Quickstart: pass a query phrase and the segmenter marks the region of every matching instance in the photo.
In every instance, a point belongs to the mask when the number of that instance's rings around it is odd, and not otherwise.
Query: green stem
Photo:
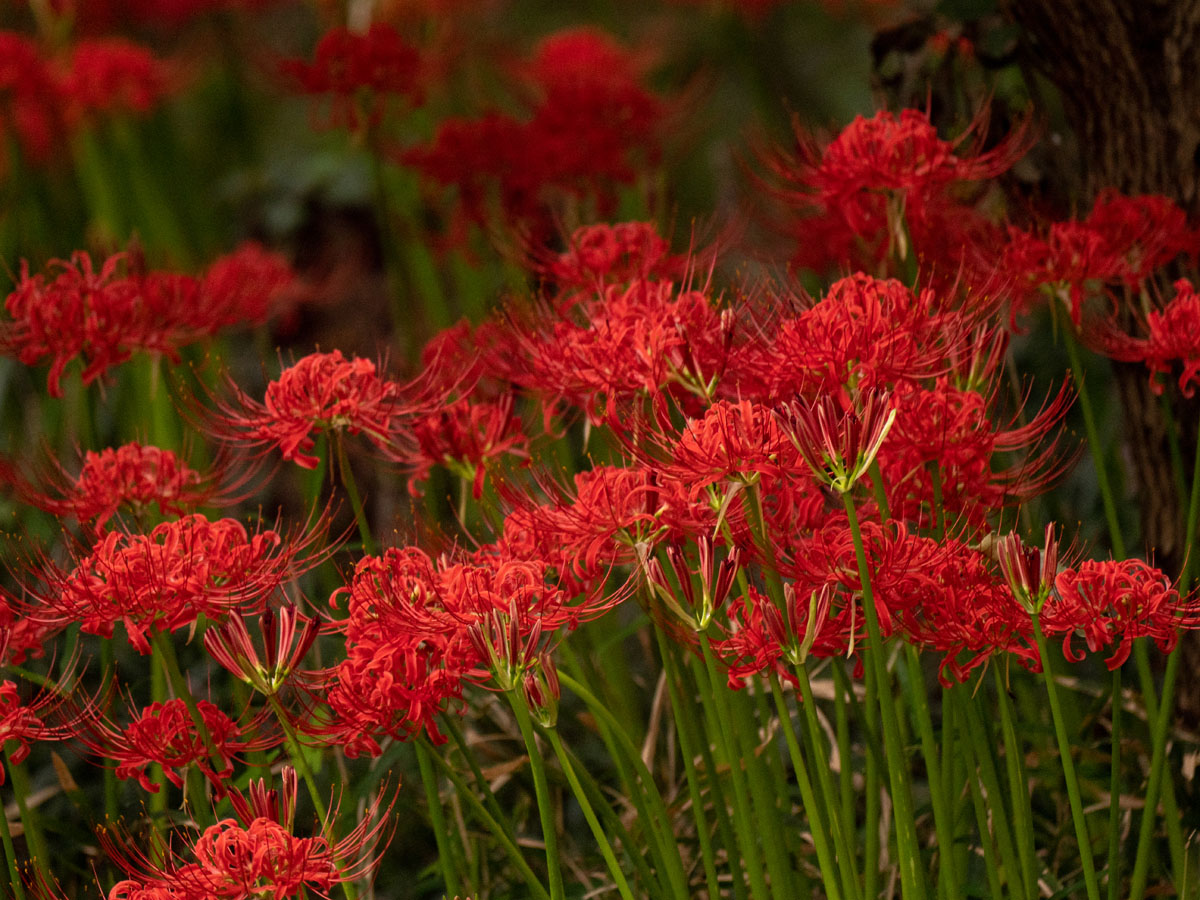
[[[1101,442],[1093,406],[1087,389],[1086,380],[1074,334],[1068,327],[1063,330],[1065,344],[1074,376],[1076,391],[1086,430],[1088,447],[1091,453],[1108,525],[1114,556],[1119,559],[1126,559],[1126,554],[1115,498],[1111,485],[1103,449],[1107,444]]]
[[[377,551],[354,475],[346,454],[342,435],[338,434],[331,437],[331,443],[335,445],[339,471],[341,476],[342,483],[349,497],[362,542],[364,553],[369,556],[374,556]]]
[[[16,900],[26,900],[24,884],[19,872],[16,852],[7,815],[1,803],[0,806],[0,843],[2,841],[9,878]]]
[[[732,722],[726,695],[727,688],[720,678],[709,639],[702,633],[699,637],[703,660],[717,714],[716,721],[707,723],[710,727],[715,724],[715,741],[729,770],[734,799],[736,837],[744,858],[746,872],[749,877],[752,896],[759,900],[764,900],[769,897],[757,841],[755,821],[751,813],[740,753],[735,750],[733,739],[729,732]]]
[[[793,767],[816,850],[823,883],[829,900],[841,900],[841,889],[833,873],[836,868],[845,884],[845,860],[835,860],[829,845],[826,822],[835,816],[824,816],[817,802],[799,744],[791,725],[791,716],[776,675],[771,674],[770,685]],[[855,883],[851,873],[851,885]]]
[[[510,834],[493,816],[453,768],[437,754],[430,754],[430,759],[454,785],[458,795],[466,800],[480,820],[485,825],[507,853],[510,859],[525,879],[525,885],[537,900],[552,900],[550,896],[524,858]]]
[[[667,873],[672,892],[687,894],[687,881],[678,847],[669,826],[671,818],[651,773],[628,735],[610,711],[579,681],[560,671],[559,676],[560,682],[586,703],[589,709],[607,728],[628,762],[633,766],[637,781],[632,786],[644,800],[648,808],[640,810],[648,821],[648,828],[658,844],[662,864]]]
[[[563,771],[606,862],[620,894],[626,900],[633,900],[633,896],[610,843],[579,781],[557,733],[554,729],[545,729],[545,734],[555,752]]]
[[[919,658],[915,649],[911,644],[906,644],[905,648],[908,676],[906,683],[907,691],[926,766],[928,787],[934,816],[934,823],[940,855],[939,875],[948,897],[957,898],[961,895],[958,874],[955,868],[954,848],[955,844],[954,829],[946,797],[942,790],[942,772]]]
[[[959,746],[967,746],[973,758],[971,782],[982,781],[982,788],[986,793],[987,820],[991,823],[1002,866],[1005,872],[1010,896],[1017,900],[1032,900],[1036,895],[1027,894],[1024,882],[1019,876],[1020,868],[1019,855],[1015,849],[1008,813],[1003,798],[1004,794],[993,755],[993,736],[990,726],[972,698],[965,696],[965,689],[961,686],[950,691],[958,705],[959,733]],[[987,835],[986,829],[980,834]]]
[[[1008,781],[1008,792],[1012,800],[1013,824],[1016,847],[1020,863],[1023,882],[1027,895],[1033,897],[1037,895],[1033,824],[1021,746],[1017,736],[1011,700],[998,666],[992,665],[998,707],[1000,711],[1002,732]]]
[[[692,705],[683,698],[675,664],[665,637],[661,629],[654,628],[655,635],[663,663],[676,733],[683,762],[693,819],[695,823],[709,898],[720,897],[714,854],[699,777],[695,762],[694,724],[691,713]]]
[[[542,756],[538,748],[529,713],[523,698],[514,691],[509,691],[508,697],[526,746],[531,768],[544,840],[551,900],[564,900],[565,893],[557,844],[557,832],[552,802]]]
[[[978,763],[971,740],[959,741],[959,746],[963,748],[969,775],[967,779],[984,857],[990,898],[1003,898],[1002,881],[996,856],[995,842],[992,836],[987,809],[983,799],[983,793],[979,784],[979,779],[976,775]],[[991,822],[992,827],[998,827],[997,823]]]
[[[1075,828],[1086,887],[1089,900],[1101,900],[1088,831],[1064,717],[1053,676],[1051,659],[1045,637],[1040,624],[1040,613],[1034,613],[1032,617],[1033,628],[1042,663],[1043,680],[1047,691]],[[1147,808],[1147,818],[1153,819],[1152,809]],[[1151,786],[1154,782],[1154,772],[1152,767]]]
[[[853,818],[843,821],[835,798],[828,766],[815,766],[818,785],[829,817],[828,826],[831,831],[840,865],[843,871],[843,887],[848,898],[859,898],[858,882],[854,872],[855,856],[851,848],[848,836],[853,833]],[[815,759],[827,758],[824,752],[824,734],[817,717],[816,702],[806,666],[798,665],[794,669],[799,687],[801,704],[809,740]],[[842,760],[843,768],[848,768],[848,757]]]
[[[460,896],[460,888],[457,873],[462,867],[462,861],[451,839],[444,816],[436,777],[430,757],[431,751],[422,742],[413,742],[414,749],[429,810],[430,822],[433,829],[438,853],[438,859],[447,895]]]
[[[847,493],[843,497],[856,554],[861,584],[869,642],[866,654],[875,673],[877,701],[880,707],[895,819],[902,888],[905,896],[920,898],[928,896],[925,884],[924,871],[916,828],[908,767],[901,738],[899,717],[885,661],[885,650],[870,579],[870,573],[856,510],[852,497]]]
[[[1121,721],[1122,685],[1121,666],[1112,671],[1111,695],[1110,803],[1109,836],[1107,875],[1108,900],[1119,900],[1121,878],[1120,869],[1120,799],[1122,782],[1121,773]]]

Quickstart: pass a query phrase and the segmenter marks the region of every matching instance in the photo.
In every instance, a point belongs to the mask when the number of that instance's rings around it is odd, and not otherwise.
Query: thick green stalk
[[[715,723],[710,719],[707,724],[710,728],[715,724],[714,742],[721,751],[724,760],[728,766],[734,795],[735,825],[736,837],[744,858],[746,871],[749,877],[752,896],[759,900],[766,900],[770,895],[767,889],[757,841],[757,829],[750,808],[741,760],[729,731],[732,723],[725,692],[727,688],[719,676],[710,643],[706,635],[700,634],[699,638],[702,656],[717,714]]]
[[[364,553],[369,556],[376,555],[376,546],[352,469],[349,463],[345,450],[345,442],[341,433],[331,436],[331,443],[335,445],[339,471],[343,485],[349,497],[362,542]]]
[[[968,740],[959,740],[958,745],[962,748],[969,774],[967,779],[985,863],[985,867],[989,888],[989,898],[1001,898],[1005,896],[1002,890],[1002,881],[996,856],[996,851],[989,824],[989,818],[978,779],[975,775],[979,764],[976,759],[972,742]]]
[[[1012,800],[1014,836],[1024,885],[1029,897],[1037,896],[1037,873],[1035,860],[1033,824],[1022,750],[1016,731],[1011,701],[998,666],[992,665],[998,707],[1000,711],[1008,784],[1008,792]]]
[[[610,843],[581,785],[556,731],[552,729],[545,729],[545,734],[556,754],[568,783],[572,790],[604,858],[620,894],[624,900],[633,900],[633,896]]]
[[[841,878],[841,884],[845,884],[845,860],[836,860],[828,842],[827,823],[833,816],[823,815],[814,793],[802,752],[791,724],[791,716],[776,676],[772,673],[770,686],[782,727],[816,850],[823,883],[829,900],[841,900],[842,894],[838,879],[834,877],[835,868]],[[851,885],[854,885],[854,876],[851,868]]]
[[[961,894],[959,879],[955,866],[954,850],[955,844],[954,829],[946,796],[942,790],[941,760],[938,752],[919,659],[915,647],[906,643],[905,652],[908,674],[906,685],[911,711],[919,737],[926,768],[935,828],[940,855],[939,880],[944,883],[946,895],[951,898],[958,898]]]
[[[1111,710],[1110,797],[1109,842],[1107,860],[1107,872],[1108,900],[1119,900],[1121,878],[1120,841],[1120,802],[1122,781],[1121,776],[1121,719],[1122,687],[1121,666],[1112,671],[1111,688]]]
[[[1053,676],[1051,659],[1046,641],[1040,625],[1040,613],[1034,613],[1032,617],[1033,628],[1042,662],[1042,673],[1048,696],[1072,813],[1073,820],[1079,846],[1080,858],[1089,900],[1101,900],[1088,831],[1064,717]],[[1148,809],[1148,818],[1153,818],[1152,810]],[[1153,786],[1154,772],[1152,767],[1151,776]]]
[[[895,820],[902,887],[905,896],[921,898],[928,896],[925,885],[924,870],[916,828],[908,766],[903,749],[898,713],[885,660],[884,645],[870,580],[870,573],[854,502],[848,493],[843,496],[855,549],[862,589],[864,609],[870,645],[867,649],[868,663],[874,670],[876,678],[876,699],[880,707]]]
[[[637,749],[610,710],[606,707],[581,683],[565,673],[559,672],[560,682],[583,700],[589,709],[608,730],[628,763],[633,766],[636,780],[630,779],[632,786],[644,799],[645,807],[639,806],[639,812],[643,813],[647,828],[659,846],[660,863],[667,874],[670,887],[673,892],[687,892],[687,881],[677,843],[669,827],[671,819],[654,779]]]
[[[993,735],[976,702],[966,694],[964,686],[960,686],[949,691],[958,705],[959,745],[968,747],[973,757],[971,781],[982,780],[982,788],[986,793],[987,818],[991,823],[1002,866],[1006,874],[1009,894],[1014,900],[1033,900],[1037,896],[1028,894],[1020,874],[1019,855],[1015,849],[1008,813],[1003,799],[1004,794],[993,756]],[[987,836],[986,828],[981,834]]]
[[[436,754],[430,754],[430,759],[454,785],[459,796],[463,798],[504,849],[515,866],[525,879],[525,885],[537,900],[552,900],[550,895],[529,866],[508,831],[497,821],[449,763]]]
[[[730,817],[726,790],[720,776],[720,771],[715,754],[715,745],[706,729],[702,728],[698,717],[693,716],[690,704],[686,715],[695,735],[693,745],[700,749],[702,766],[707,776],[720,841],[725,849],[735,900],[749,900],[748,887],[741,856],[737,851],[738,839]],[[694,694],[699,700],[704,722],[718,721],[720,715],[713,692],[708,688],[708,678],[703,663],[694,656],[689,656],[691,676],[696,688]]]
[[[671,704],[672,716],[683,762],[692,814],[697,833],[706,885],[710,898],[719,898],[718,880],[713,849],[698,772],[695,763],[694,721],[691,713],[693,705],[683,698],[677,670],[671,655],[671,650],[661,629],[654,629],[663,665]]]
[[[430,815],[430,824],[433,829],[438,853],[438,859],[447,895],[458,897],[461,892],[457,874],[462,868],[462,860],[458,852],[457,842],[452,841],[442,808],[439,789],[433,765],[430,759],[431,751],[422,742],[413,742],[414,749]]]
[[[853,816],[848,821],[842,819],[827,765],[814,766],[817,776],[817,781],[828,817],[827,825],[831,831],[840,866],[843,870],[844,890],[848,898],[861,897],[854,869],[855,856],[850,844],[849,835],[853,834]],[[806,666],[801,665],[794,668],[799,687],[802,710],[810,745],[813,747],[813,759],[824,759],[824,733],[817,718],[816,702]],[[842,764],[844,769],[849,767],[848,758],[844,758]]]
[[[538,748],[530,716],[522,697],[510,690],[508,697],[524,741],[529,759],[543,834],[550,892],[552,900],[564,900],[565,894],[557,843],[557,827],[554,816],[553,800],[550,794],[543,758]]]
[[[7,816],[2,804],[0,804],[0,842],[2,842],[10,883],[16,900],[26,900],[23,880],[19,872],[17,856]]]

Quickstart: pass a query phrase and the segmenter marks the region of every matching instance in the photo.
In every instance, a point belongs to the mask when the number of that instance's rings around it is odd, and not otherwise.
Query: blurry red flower
[[[381,451],[397,455],[395,444],[398,432],[394,421],[415,411],[405,400],[401,385],[380,376],[373,361],[357,357],[346,359],[340,351],[309,354],[285,370],[267,386],[263,403],[253,400],[229,381],[232,399],[223,400],[210,425],[216,437],[243,445],[279,448],[283,458],[304,468],[315,469],[319,460],[309,452],[315,447],[315,431],[362,433]]]
[[[380,123],[388,95],[402,95],[415,105],[422,101],[422,60],[417,51],[406,43],[391,25],[375,21],[366,33],[359,34],[343,28],[335,28],[326,33],[318,43],[312,64],[297,59],[284,61],[280,68],[298,90],[306,94],[331,96],[332,106],[327,127],[372,128]]]

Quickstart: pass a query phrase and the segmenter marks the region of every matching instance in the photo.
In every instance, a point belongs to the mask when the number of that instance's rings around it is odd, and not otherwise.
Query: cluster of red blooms
[[[290,766],[283,770],[283,790],[267,789],[263,781],[252,782],[248,798],[237,792],[230,794],[238,818],[226,818],[205,829],[189,843],[188,860],[176,858],[165,863],[151,859],[148,854],[103,838],[111,855],[132,877],[115,885],[108,893],[108,900],[240,900],[251,897],[283,898],[305,896],[309,890],[326,897],[333,886],[358,879],[374,865],[376,849],[387,835],[387,810],[375,804],[355,828],[337,841],[327,835],[300,837],[295,835],[296,773]]]
[[[65,56],[47,56],[35,41],[16,32],[0,31],[0,134],[14,137],[24,157],[31,162],[45,162],[70,131],[94,117],[146,113],[174,91],[178,80],[168,65],[142,46],[120,38],[80,39]]]
[[[50,359],[48,386],[52,396],[61,396],[61,379],[66,366],[77,357],[84,362],[83,381],[86,385],[137,352],[161,353],[176,360],[178,347],[233,325],[264,323],[293,275],[283,258],[251,243],[214,263],[203,277],[195,277],[167,271],[141,271],[128,254],[118,253],[105,260],[98,273],[89,255],[78,251],[70,261],[52,260],[46,274],[32,274],[23,261],[19,281],[4,303],[9,319],[0,324],[0,347],[29,366]]]
[[[632,183],[639,170],[658,159],[664,104],[642,85],[637,58],[603,33],[589,28],[560,32],[543,40],[523,69],[524,79],[537,100],[526,120],[493,111],[478,118],[454,118],[441,122],[431,143],[401,151],[399,161],[417,169],[429,182],[457,189],[457,227],[492,222],[497,209],[506,224],[541,240],[554,234],[554,213],[569,204],[591,203],[601,219],[612,214],[616,204],[615,186]]]
[[[422,61],[417,51],[406,43],[394,28],[384,23],[374,23],[366,33],[358,34],[343,28],[332,29],[317,44],[312,64],[297,59],[285,61],[281,66],[282,73],[291,80],[295,88],[305,94],[331,97],[332,104],[327,127],[347,127],[355,131],[376,126],[381,122],[388,96],[402,96],[415,105],[422,101]]]

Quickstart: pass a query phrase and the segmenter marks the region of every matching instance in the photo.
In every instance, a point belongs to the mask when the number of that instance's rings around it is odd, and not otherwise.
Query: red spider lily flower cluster
[[[1161,309],[1153,309],[1145,314],[1145,337],[1132,336],[1119,329],[1111,320],[1096,325],[1088,334],[1091,343],[1112,358],[1129,362],[1142,362],[1149,368],[1151,389],[1160,395],[1164,387],[1159,375],[1169,375],[1178,365],[1183,364],[1177,381],[1180,392],[1186,397],[1193,397],[1200,374],[1200,297],[1191,281],[1180,279],[1174,283],[1175,296]]]
[[[95,712],[95,701],[93,697],[81,703],[53,686],[43,687],[34,699],[27,702],[22,700],[20,687],[14,682],[6,680],[0,683],[0,747],[7,747],[11,765],[19,765],[28,757],[33,746],[44,742],[69,740],[78,734],[82,723],[91,719]],[[0,765],[0,785],[5,781],[5,769]]]
[[[311,95],[327,95],[333,99],[328,122],[321,127],[346,127],[352,130],[371,129],[380,124],[388,96],[404,96],[411,104],[420,104],[423,94],[421,57],[415,49],[407,44],[393,27],[385,23],[375,22],[366,33],[359,34],[343,28],[336,28],[326,33],[317,44],[312,64],[297,59],[284,61],[280,69],[300,92]]]
[[[23,261],[19,282],[4,303],[10,320],[0,325],[0,346],[29,366],[48,358],[52,361],[47,383],[52,396],[62,396],[61,379],[66,366],[77,357],[84,362],[83,381],[86,385],[139,351],[162,353],[175,360],[180,346],[234,324],[264,321],[271,299],[290,279],[290,271],[282,261],[253,248],[246,248],[213,266],[209,277],[197,278],[169,272],[139,272],[127,254],[120,253],[107,258],[97,273],[89,255],[76,252],[70,261],[54,260],[48,268],[53,275],[31,274]]]
[[[434,718],[461,694],[465,681],[485,683],[497,673],[526,671],[544,648],[541,638],[600,614],[621,598],[589,597],[578,603],[549,581],[545,563],[483,556],[476,562],[436,562],[414,547],[360,560],[350,585],[333,597],[336,603],[344,596],[349,617],[343,622],[348,657],[332,670],[327,699],[335,719],[328,729],[346,744],[347,753],[379,752],[376,734],[407,738],[423,730],[434,741],[443,740]],[[517,658],[502,658],[510,650]]]
[[[981,119],[955,141],[941,140],[927,114],[906,108],[898,116],[886,111],[853,121],[823,148],[809,136],[797,132],[797,153],[778,152],[768,162],[774,178],[782,185],[777,192],[790,209],[794,221],[787,229],[798,238],[797,264],[822,269],[849,260],[870,269],[889,255],[907,259],[915,245],[933,262],[931,251],[940,246],[953,252],[937,261],[953,273],[968,260],[962,241],[946,240],[948,230],[959,236],[968,233],[967,222],[984,227],[972,203],[958,199],[956,192],[962,185],[995,176],[1011,167],[1028,145],[1026,129],[1020,128],[991,150],[983,151]],[[974,133],[974,145],[959,153]]]
[[[150,653],[149,636],[193,625],[201,615],[218,622],[235,610],[260,608],[270,594],[317,560],[306,552],[324,534],[320,526],[291,540],[268,528],[251,533],[236,519],[210,520],[198,514],[156,526],[148,535],[110,532],[69,573],[51,569],[43,574],[47,589],[34,592],[40,604],[35,616],[55,623],[78,622],[83,632],[111,638],[115,623],[123,622],[130,643],[141,653]]]
[[[1029,309],[1040,288],[1048,287],[1067,303],[1072,321],[1078,328],[1082,322],[1084,301],[1089,291],[1114,282],[1136,289],[1156,270],[1183,254],[1194,257],[1200,252],[1200,231],[1188,225],[1186,213],[1165,197],[1152,195],[1129,197],[1108,189],[1098,197],[1090,214],[1084,220],[1051,223],[1043,236],[1011,229],[1003,266],[1017,274],[1020,291],[1014,299],[1014,316]]]
[[[151,780],[150,766],[158,764],[169,781],[177,787],[183,787],[186,767],[194,765],[219,789],[233,773],[233,763],[238,754],[246,751],[267,749],[277,743],[269,736],[250,737],[250,728],[245,729],[208,700],[196,700],[197,706],[207,734],[207,741],[197,731],[184,700],[177,698],[145,707],[124,729],[101,719],[80,733],[83,740],[93,752],[116,763],[115,772],[119,779],[136,778],[142,789],[156,794],[160,787]],[[225,764],[219,769],[214,766],[210,749]]]
[[[157,508],[160,515],[181,515],[201,505],[213,502],[218,490],[212,479],[191,468],[175,452],[134,442],[99,452],[86,451],[78,475],[72,477],[56,462],[57,471],[40,480],[46,485],[42,487],[15,473],[10,475],[22,500],[60,517],[69,517],[89,525],[96,533],[104,533],[108,522],[123,509],[128,509],[135,521],[152,508]]]
[[[178,81],[169,66],[144,47],[121,38],[81,39],[62,58],[49,55],[33,40],[16,32],[0,31],[0,134],[13,134],[26,161],[44,164],[70,133],[84,122],[103,116],[147,113],[175,91]]]
[[[178,858],[164,863],[152,861],[142,852],[118,845],[109,837],[102,838],[113,858],[133,877],[112,887],[107,900],[163,900],[242,900],[249,897],[269,897],[275,900],[305,896],[312,890],[328,897],[328,891],[338,884],[357,880],[372,869],[378,852],[388,837],[387,818],[391,808],[382,809],[377,801],[354,829],[336,841],[331,835],[296,837],[294,826],[297,783],[294,769],[286,767],[283,773],[283,791],[267,790],[262,781],[251,785],[249,800],[236,792],[231,796],[240,819],[226,818],[205,829],[190,844],[187,861]]]
[[[411,460],[411,419],[433,405],[416,384],[403,385],[381,376],[374,362],[360,357],[345,358],[340,351],[309,354],[285,370],[267,386],[262,403],[251,398],[230,382],[231,399],[221,400],[219,409],[208,425],[215,437],[240,445],[279,449],[283,459],[313,470],[320,460],[310,452],[315,446],[315,432],[362,434],[386,457]]]
[[[530,231],[539,241],[555,232],[549,211],[565,198],[596,204],[601,217],[609,215],[615,203],[614,185],[631,183],[640,166],[657,160],[663,103],[641,85],[636,58],[603,33],[593,29],[575,29],[549,36],[538,46],[525,69],[527,81],[540,98],[527,122],[494,111],[476,119],[451,118],[442,122],[431,144],[402,151],[399,160],[418,169],[429,181],[458,190],[458,230],[469,222],[486,224],[496,202],[506,223]]]
[[[1063,655],[1072,662],[1080,662],[1086,654],[1075,649],[1073,642],[1076,635],[1082,636],[1089,651],[1112,650],[1105,663],[1110,670],[1119,668],[1129,657],[1134,639],[1150,636],[1165,654],[1174,650],[1181,630],[1200,627],[1200,597],[1182,598],[1161,571],[1139,560],[1086,561],[1057,574],[1054,583],[1055,591],[1043,608],[1041,622],[1047,635],[1063,634]]]

